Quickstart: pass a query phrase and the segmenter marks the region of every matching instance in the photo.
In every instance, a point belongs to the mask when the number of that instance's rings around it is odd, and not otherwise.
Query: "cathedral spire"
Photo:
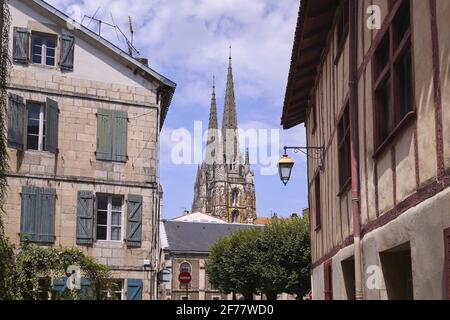
[[[234,84],[232,66],[231,47],[230,45],[230,50],[228,70],[227,79],[224,110],[222,126],[223,149],[227,160],[227,162],[231,162],[235,163],[240,157],[239,152],[238,137],[237,128],[238,130],[236,107],[235,97],[234,90]]]
[[[213,74],[213,82],[211,102],[210,111],[208,131],[207,141],[206,148],[206,160],[205,158],[207,164],[213,164],[217,162],[215,157],[219,155],[218,148],[219,138],[218,123],[217,108],[215,88],[215,77]]]
[[[218,130],[218,126],[217,107],[216,99],[215,86],[215,77],[213,74],[213,81],[212,94],[210,111],[209,124],[208,130],[209,128],[209,130],[213,129]]]

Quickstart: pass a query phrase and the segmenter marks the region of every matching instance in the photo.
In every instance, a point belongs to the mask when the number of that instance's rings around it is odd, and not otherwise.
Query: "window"
[[[32,63],[37,64],[51,66],[55,66],[55,60],[56,52],[57,40],[56,36],[45,35],[36,33],[32,33]]]
[[[347,104],[338,125],[338,143],[339,165],[339,171],[340,193],[344,192],[349,185],[351,181],[351,156],[350,133],[350,124],[349,109],[349,105]]]
[[[221,297],[219,296],[212,296],[212,300],[216,301],[221,300]]]
[[[103,292],[107,300],[114,300],[118,301],[119,300],[123,300],[123,289],[124,285],[123,284],[123,280],[115,280],[113,281],[112,282],[112,288]]]
[[[350,11],[349,0],[343,0],[341,4],[338,20],[336,27],[336,36],[337,54],[336,59],[339,59],[344,47],[345,41],[347,37],[349,29],[349,13]]]
[[[40,103],[31,102],[27,104],[28,117],[27,122],[27,150],[34,150],[43,151],[45,144],[45,127],[46,123],[45,114],[45,105]]]
[[[128,117],[126,112],[114,110],[99,109],[97,115],[97,147],[96,156],[97,160],[123,162],[127,162],[127,131]]]
[[[233,190],[232,195],[232,205],[233,207],[237,207],[238,205],[238,192],[237,190]]]
[[[415,110],[414,101],[412,70],[411,36],[410,19],[410,0],[399,0],[395,2],[392,2],[391,9],[396,11],[394,17],[383,38],[375,52],[373,62],[374,83],[375,143],[376,148],[380,148],[394,133],[398,127],[413,115]]]
[[[191,273],[191,265],[187,262],[183,262],[180,266],[180,273],[185,272]]]
[[[102,196],[97,196],[97,208],[96,231],[96,240],[111,241],[122,241],[122,227],[123,205],[123,198],[120,196]]]
[[[55,213],[56,193],[55,189],[28,187],[22,187],[21,200],[21,208],[20,235],[22,241],[27,240],[34,243],[40,243],[49,244],[54,243],[55,237],[54,227],[55,225]]]
[[[316,230],[320,229],[321,225],[321,199],[320,187],[321,189],[320,182],[320,173],[318,173],[315,179],[315,222]]]

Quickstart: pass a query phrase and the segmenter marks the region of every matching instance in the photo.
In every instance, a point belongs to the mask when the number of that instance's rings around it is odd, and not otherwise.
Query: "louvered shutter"
[[[143,197],[138,195],[128,195],[127,218],[127,234],[126,241],[128,247],[141,247],[142,223],[142,215]]]
[[[112,132],[112,114],[111,110],[99,109],[97,115],[97,147],[96,156],[97,160],[112,160],[112,139],[113,141]]]
[[[143,285],[143,281],[140,279],[128,279],[127,282],[127,300],[142,300]]]
[[[94,204],[94,194],[89,191],[78,191],[77,210],[77,227],[76,225],[77,243],[79,245],[89,245],[93,243],[93,226]]]
[[[445,248],[445,256],[444,254],[445,260],[445,269],[446,289],[446,299],[450,301],[450,228],[445,230],[444,234]]]
[[[21,197],[21,226],[20,237],[22,241],[27,239],[31,242],[35,242],[38,238],[37,221],[38,198],[38,189],[31,187],[23,187]]]
[[[46,115],[45,138],[45,150],[50,152],[56,154],[58,150],[58,139],[59,117],[59,112],[58,103],[51,99],[47,98],[46,107]]]
[[[55,239],[55,220],[56,198],[56,189],[41,188],[37,190],[39,195],[38,200],[37,225],[39,226],[38,231],[38,236],[36,242],[49,244],[54,243]]]
[[[73,36],[69,35],[65,35],[63,34],[61,38],[61,50],[60,65],[61,69],[68,71],[73,71],[74,67],[74,59],[75,43],[75,39]]]
[[[127,128],[128,122],[127,113],[122,111],[113,111],[113,156],[112,160],[119,162],[127,162]]]
[[[19,63],[27,64],[29,59],[28,60],[29,46],[29,36],[28,29],[26,28],[15,27],[14,29],[13,50],[13,61]]]
[[[15,149],[20,150],[24,150],[24,134],[26,109],[23,97],[18,96],[14,94],[9,94],[8,99],[8,146]]]
[[[67,277],[63,277],[65,278],[55,278],[53,279],[52,292],[52,300],[60,300],[61,298],[62,293],[65,291],[66,287]]]
[[[82,278],[81,281],[81,288],[78,295],[79,295],[80,300],[92,300],[94,299],[94,295],[93,291],[92,284],[91,280],[86,278]]]

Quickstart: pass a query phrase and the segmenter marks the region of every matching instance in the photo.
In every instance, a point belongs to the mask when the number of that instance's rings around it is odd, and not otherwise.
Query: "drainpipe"
[[[359,169],[358,140],[358,118],[357,114],[358,110],[357,105],[358,101],[357,90],[357,29],[357,7],[356,0],[350,0],[349,29],[350,52],[349,61],[349,96],[350,118],[351,161],[352,195],[352,210],[353,222],[354,244],[355,278],[355,300],[362,300],[364,296],[363,292],[362,262],[361,235],[360,206],[360,192]]]

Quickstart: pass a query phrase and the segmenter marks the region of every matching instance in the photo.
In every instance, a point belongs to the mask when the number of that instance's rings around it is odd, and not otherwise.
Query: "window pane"
[[[104,196],[98,196],[97,204],[97,208],[100,210],[107,210],[108,200],[108,198]]]
[[[112,212],[112,214],[111,225],[118,226],[122,225],[121,224],[121,216],[122,216],[121,212]]]
[[[46,65],[50,66],[54,66],[55,64],[55,59],[51,57],[47,57],[46,60]]]
[[[398,11],[394,20],[393,27],[394,25],[394,40],[396,45],[400,44],[400,43],[404,37],[405,33],[406,33],[410,26],[410,12],[409,1],[403,1],[403,3],[401,7]]]
[[[39,120],[34,120],[30,119],[28,122],[28,128],[27,130],[28,134],[32,134],[37,135],[39,134]]]
[[[111,240],[117,241],[121,240],[121,236],[120,238],[121,232],[121,228],[119,227],[112,227],[111,230]]]
[[[54,58],[55,56],[55,49],[53,48],[47,47],[46,54],[47,57],[51,57]]]
[[[30,150],[38,150],[39,144],[39,137],[36,135],[28,135],[27,138],[27,149]]]
[[[113,197],[112,200],[112,210],[115,211],[122,211],[122,197]]]
[[[107,227],[105,226],[97,226],[97,240],[107,240]]]
[[[42,46],[43,42],[43,41],[42,37],[35,35],[33,35],[32,38],[32,42],[33,46],[37,45],[38,46]]]
[[[411,55],[410,48],[405,55],[401,59],[398,63],[396,67],[398,89],[399,91],[398,96],[400,100],[399,105],[400,108],[399,113],[400,118],[397,120],[400,121],[408,113],[413,110],[412,93],[412,74]]]
[[[54,48],[52,49],[56,48],[56,39],[53,37],[49,37],[51,38],[47,38],[46,41],[46,46],[49,48]]]
[[[375,55],[376,63],[376,68],[375,73],[376,77],[378,77],[384,69],[388,63],[389,61],[389,54],[390,50],[389,41],[389,34],[387,33],[382,41],[382,42],[376,51]]]
[[[381,87],[377,93],[377,97],[380,115],[379,114],[380,120],[378,124],[379,126],[380,138],[383,140],[387,138],[390,133],[391,128],[390,125],[391,123],[389,106],[390,96],[390,81],[386,80]]]
[[[30,119],[34,119],[38,120],[40,119],[40,115],[41,105],[37,104],[29,104],[28,107],[28,118]]]
[[[100,225],[107,225],[107,212],[105,211],[98,211],[97,214],[97,224]]]

